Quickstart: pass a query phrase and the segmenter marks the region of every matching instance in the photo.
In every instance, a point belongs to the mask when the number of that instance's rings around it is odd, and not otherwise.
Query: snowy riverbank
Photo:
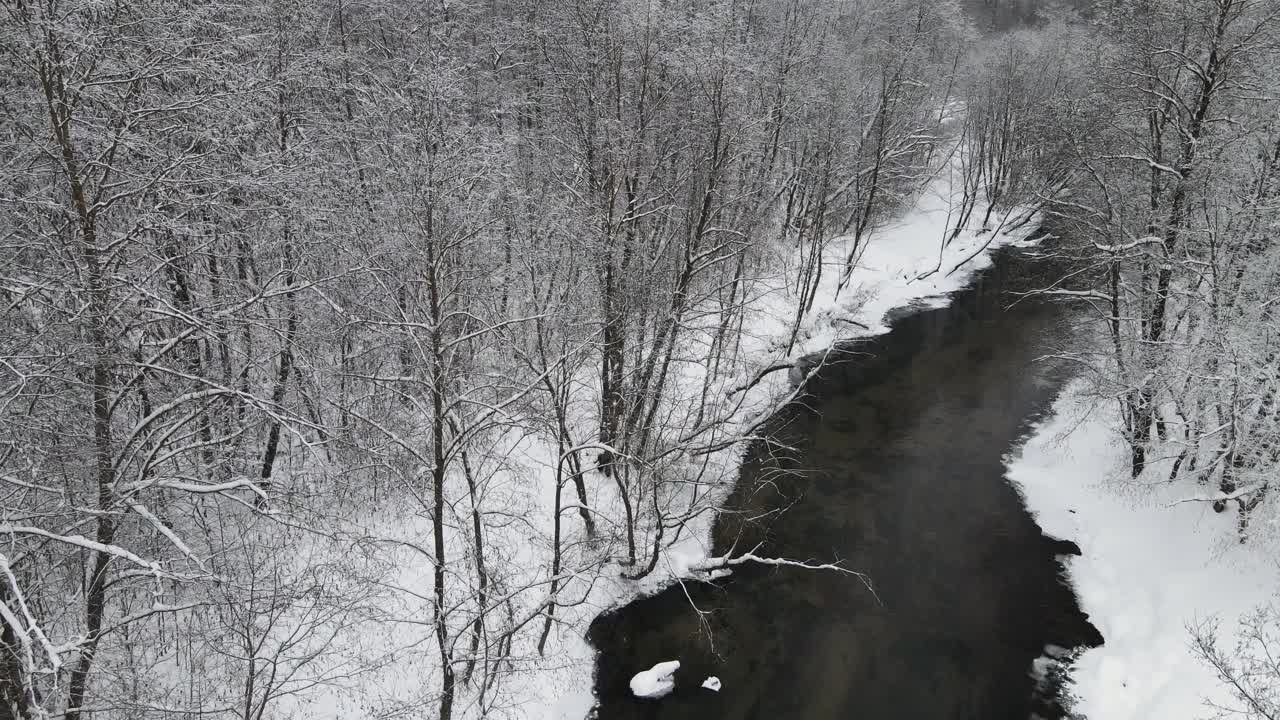
[[[1214,716],[1210,703],[1222,707],[1233,706],[1231,694],[1193,650],[1192,628],[1217,619],[1221,645],[1232,648],[1241,617],[1273,598],[1280,579],[1275,561],[1262,557],[1255,547],[1236,543],[1234,510],[1217,515],[1208,502],[1184,500],[1204,493],[1183,483],[1168,483],[1168,462],[1157,463],[1135,481],[1129,477],[1127,450],[1114,429],[1120,424],[1108,408],[1097,408],[1075,383],[1057,400],[1051,415],[1037,426],[1022,449],[1011,455],[1007,476],[1021,488],[1034,515],[1048,535],[1078,542],[1083,555],[1067,560],[1069,575],[1084,610],[1105,638],[1105,645],[1083,653],[1073,672],[1077,711],[1089,720],[1188,720]]]
[[[895,309],[914,305],[937,306],[947,303],[947,294],[963,287],[975,273],[991,265],[989,253],[1002,246],[1027,241],[1028,233],[1036,229],[1034,222],[1018,223],[1019,213],[993,216],[994,233],[968,228],[947,241],[952,229],[954,208],[958,203],[955,178],[944,171],[921,193],[913,208],[899,219],[873,234],[863,249],[857,265],[841,289],[841,270],[850,250],[846,240],[838,238],[829,243],[823,261],[822,280],[794,345],[789,348],[790,326],[800,302],[795,288],[789,287],[784,279],[795,276],[796,253],[779,253],[771,265],[784,271],[760,281],[754,291],[740,338],[749,371],[725,379],[724,386],[729,392],[761,369],[823,351],[838,341],[888,332],[887,315]],[[618,579],[598,583],[589,601],[575,610],[577,619],[560,626],[557,639],[559,657],[573,659],[551,673],[531,674],[527,688],[541,697],[528,710],[527,717],[578,720],[588,713],[594,701],[592,690],[594,653],[582,636],[594,615],[665,587],[708,557],[712,516],[708,512],[685,540],[665,549],[656,573],[638,584]],[[752,388],[738,412],[738,426],[742,429],[771,412],[790,390],[786,373],[774,373]],[[739,448],[735,447],[714,459],[729,486],[736,479]],[[703,379],[695,375],[684,379],[693,388]]]
[[[742,443],[733,441],[720,451],[672,463],[671,470],[695,477],[711,492],[663,510],[686,521],[676,541],[664,536],[655,570],[638,581],[624,576],[636,568],[618,566],[617,527],[588,538],[570,504],[574,490],[567,484],[562,493],[564,572],[555,593],[555,618],[542,649],[538,646],[549,589],[558,452],[554,439],[513,422],[511,432],[493,437],[493,445],[472,456],[476,494],[505,509],[504,514],[485,517],[486,561],[502,572],[491,577],[490,602],[500,593],[506,623],[524,630],[512,633],[493,661],[502,683],[479,690],[463,682],[454,717],[518,717],[536,720],[582,720],[592,708],[595,652],[584,636],[597,615],[699,573],[695,567],[708,558],[713,509],[736,481]],[[674,364],[668,404],[685,412],[702,397],[732,398],[730,421],[716,433],[720,441],[740,435],[786,400],[791,390],[786,372],[767,373],[754,386],[748,383],[764,369],[820,352],[840,340],[887,332],[886,313],[905,306],[946,304],[946,294],[965,286],[974,273],[990,265],[989,250],[1025,240],[1035,222],[1016,223],[1020,214],[992,218],[995,231],[966,230],[952,236],[958,187],[953,166],[938,174],[902,218],[872,233],[841,289],[842,270],[851,248],[839,237],[826,244],[821,279],[794,343],[790,334],[802,294],[794,285],[801,256],[794,248],[777,248],[760,265],[772,271],[748,284],[737,360],[709,379],[703,362],[705,333],[692,332],[682,341],[691,347]],[[367,715],[370,708],[410,710],[435,702],[439,670],[429,618],[433,567],[417,545],[432,532],[428,516],[411,503],[359,519],[350,532],[381,541],[361,546],[389,576],[380,581],[379,618],[343,629],[337,641],[342,647],[341,659],[325,669],[335,679],[278,700],[282,717],[337,718]],[[587,470],[586,499],[600,521],[624,516],[614,482],[595,470]],[[570,430],[579,441],[594,434],[596,405],[590,377],[575,384]],[[444,530],[452,558],[469,556],[468,519],[462,506]],[[637,543],[645,560],[653,545],[652,528],[640,527]],[[1001,221],[1018,228],[1008,232],[998,226]]]

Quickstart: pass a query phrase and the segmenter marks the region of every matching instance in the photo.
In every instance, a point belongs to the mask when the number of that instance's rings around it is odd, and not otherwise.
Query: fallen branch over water
[[[820,564],[783,558],[765,557],[749,552],[741,555],[713,557],[690,565],[689,570],[706,572],[712,575],[713,579],[725,576],[732,567],[749,563],[774,566],[793,567],[810,570],[833,571],[857,577],[871,593],[878,603],[882,604],[871,583],[870,579],[866,574],[846,568],[838,562]]]

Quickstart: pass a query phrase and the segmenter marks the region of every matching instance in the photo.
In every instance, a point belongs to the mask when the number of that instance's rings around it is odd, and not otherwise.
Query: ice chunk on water
[[[630,681],[630,687],[634,695],[641,698],[661,698],[671,693],[675,685],[672,675],[680,668],[680,663],[677,659],[658,663],[648,670],[637,673]]]

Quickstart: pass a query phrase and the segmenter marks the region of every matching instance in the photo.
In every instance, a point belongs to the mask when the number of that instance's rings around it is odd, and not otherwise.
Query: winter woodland
[[[854,305],[870,297],[855,272],[880,231],[947,178],[946,227],[928,242],[940,253],[963,235],[975,245],[920,275],[953,271],[1010,228],[1042,229],[1073,270],[1042,292],[1094,310],[1098,342],[1072,351],[1097,403],[1114,408],[1134,479],[1185,482],[1197,501],[1237,517],[1239,541],[1275,547],[1279,516],[1271,482],[1280,464],[1280,242],[1279,6],[1272,0],[1101,0],[1063,4],[985,0],[216,0],[0,0],[0,706],[15,719],[558,717],[541,705],[562,676],[590,683],[590,659],[571,649],[604,606],[679,575],[713,577],[740,557],[672,566],[679,543],[700,543],[762,419],[789,396],[784,377],[808,339],[820,289]],[[1264,611],[1243,650],[1202,634],[1206,657],[1238,682],[1255,718],[1276,718],[1280,671],[1260,661],[1276,628]],[[765,311],[778,321],[767,340],[752,334]]]

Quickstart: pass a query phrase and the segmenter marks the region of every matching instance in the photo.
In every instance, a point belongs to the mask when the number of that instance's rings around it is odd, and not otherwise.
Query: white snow
[[[702,683],[701,687],[707,689],[717,692],[721,690],[722,685],[720,679],[715,676],[710,676]]]
[[[1027,245],[1038,225],[1033,221],[1024,223],[1026,208],[1017,208],[1007,213],[993,213],[989,229],[975,227],[984,212],[974,211],[973,224],[948,241],[958,199],[957,160],[940,172],[920,195],[912,209],[895,222],[872,233],[859,251],[858,261],[842,291],[839,287],[844,262],[852,249],[849,238],[837,238],[830,242],[824,258],[822,278],[812,310],[803,326],[797,345],[789,355],[782,351],[797,304],[793,287],[770,287],[766,301],[755,303],[755,311],[744,327],[744,349],[754,349],[750,341],[754,336],[759,368],[821,350],[838,341],[885,333],[890,329],[887,317],[892,310],[910,306],[938,307],[947,304],[947,294],[963,288],[975,272],[990,266],[989,252],[1003,245]],[[793,252],[779,257],[770,265],[786,269],[787,276],[795,276]]]
[[[1009,461],[1008,477],[1022,488],[1029,506],[1047,535],[1077,541],[1083,554],[1068,561],[1069,575],[1083,607],[1106,640],[1104,646],[1085,652],[1073,673],[1078,712],[1091,720],[1187,720],[1215,715],[1206,703],[1231,707],[1233,697],[1211,669],[1193,654],[1190,629],[1214,617],[1221,622],[1220,642],[1230,650],[1241,617],[1272,598],[1279,578],[1275,564],[1262,557],[1259,549],[1236,542],[1234,511],[1216,514],[1207,502],[1177,502],[1198,493],[1181,482],[1168,483],[1169,462],[1157,463],[1135,482],[1130,478],[1123,441],[1113,431],[1119,420],[1107,409],[1098,409],[1076,384],[1056,402],[1052,416],[1037,427],[1022,450]]]
[[[672,660],[658,663],[648,670],[642,671],[633,676],[630,682],[630,687],[634,696],[642,698],[655,699],[663,697],[674,691],[675,683],[672,675],[680,668],[681,664],[679,660]]]

